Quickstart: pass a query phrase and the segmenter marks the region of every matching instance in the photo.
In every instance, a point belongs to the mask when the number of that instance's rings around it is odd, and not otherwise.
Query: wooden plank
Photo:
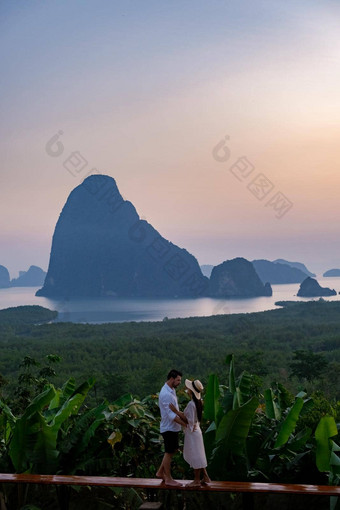
[[[193,480],[176,480],[182,485],[175,487],[168,487],[160,479],[113,477],[88,476],[54,475],[18,474],[10,474],[4,473],[0,475],[0,482],[5,483],[22,483],[50,485],[69,485],[92,486],[120,487],[124,488],[128,487],[159,490],[184,490],[208,492],[228,492],[279,493],[306,494],[340,496],[340,487],[336,486],[297,484],[287,484],[269,483],[222,481],[213,481],[208,485],[200,487],[185,487]]]

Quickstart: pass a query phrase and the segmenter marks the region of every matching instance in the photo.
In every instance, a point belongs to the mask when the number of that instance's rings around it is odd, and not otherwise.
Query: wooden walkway
[[[255,493],[275,493],[298,494],[310,494],[324,496],[340,496],[340,487],[336,486],[297,484],[289,484],[246,482],[218,481],[213,481],[208,485],[201,487],[186,487],[192,480],[176,480],[182,485],[177,487],[166,486],[163,481],[158,479],[111,477],[87,476],[55,475],[19,474],[10,474],[2,473],[0,476],[0,483],[21,483],[51,485],[101,486],[106,487],[136,488],[158,490],[177,490],[211,492]]]

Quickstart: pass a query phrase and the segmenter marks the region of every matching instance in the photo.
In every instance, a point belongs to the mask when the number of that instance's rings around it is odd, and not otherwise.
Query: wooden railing
[[[201,487],[187,487],[191,480],[176,480],[182,485],[173,487],[165,485],[160,479],[111,477],[89,476],[53,475],[21,474],[10,474],[4,473],[0,475],[0,483],[21,483],[51,485],[100,486],[107,487],[138,488],[150,490],[184,490],[208,492],[258,493],[310,494],[324,496],[340,496],[340,486],[296,484],[263,483],[255,482],[214,481]]]

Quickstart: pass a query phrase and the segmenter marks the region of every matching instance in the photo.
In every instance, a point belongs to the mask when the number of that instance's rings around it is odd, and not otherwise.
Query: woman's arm
[[[186,408],[184,413],[187,420],[188,425],[187,426],[190,431],[190,432],[194,432],[196,430],[197,420],[197,416],[195,403],[191,400],[188,404]]]

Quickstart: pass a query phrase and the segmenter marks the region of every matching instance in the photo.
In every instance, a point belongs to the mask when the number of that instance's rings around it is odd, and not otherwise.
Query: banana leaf
[[[300,416],[302,416],[310,412],[311,410],[314,406],[314,402],[313,398],[309,398],[304,400],[304,404],[300,414]]]
[[[22,419],[28,419],[37,412],[41,411],[45,407],[49,405],[51,401],[55,396],[56,392],[55,388],[51,384],[48,388],[34,398],[31,403],[26,409],[21,418]]]
[[[222,417],[216,433],[216,441],[223,443],[224,446],[233,453],[240,455],[243,453],[250,426],[256,409],[257,409],[259,403],[258,398],[254,397],[239,408],[230,411]]]
[[[205,419],[212,422],[216,422],[218,417],[220,406],[219,402],[220,394],[218,378],[215,374],[211,374],[209,377],[206,393],[204,401],[204,413],[203,415]]]
[[[310,438],[312,434],[312,429],[308,427],[307,427],[295,436],[293,440],[288,442],[289,450],[294,452],[298,452],[302,447],[304,447],[307,442]]]
[[[75,379],[72,377],[66,381],[62,387],[61,391],[61,395],[60,399],[62,404],[64,402],[73,395],[75,390]]]
[[[275,443],[274,448],[278,448],[284,445],[288,440],[290,436],[294,430],[302,408],[304,404],[303,398],[298,397],[295,401],[288,414],[281,426],[277,439]]]
[[[234,369],[234,355],[232,354],[226,356],[226,364],[229,365],[229,388],[230,392],[234,394],[236,390],[235,374]]]
[[[58,451],[56,447],[57,437],[57,431],[48,425],[47,424],[43,416],[38,412],[36,416],[39,424],[39,428],[34,435],[34,443],[28,454],[28,459],[32,467],[32,471],[41,474],[55,473],[57,466]]]
[[[16,422],[16,418],[13,414],[9,406],[0,400],[0,407],[1,413],[2,411],[1,417],[5,417],[6,420],[10,425],[13,428]]]
[[[95,430],[101,422],[105,420],[105,412],[104,414],[105,404],[102,404],[94,409],[90,409],[78,417],[73,427],[64,438],[59,441],[59,448],[62,455],[68,455],[72,449],[72,458],[77,458],[86,448],[92,435],[92,424]],[[93,425],[93,423],[98,419],[100,423]]]
[[[79,394],[77,393],[82,394],[85,396],[86,396],[89,390],[94,386],[95,382],[96,382],[94,377],[90,377],[90,378],[79,386],[74,390],[72,395]]]
[[[226,391],[223,397],[221,404],[221,411],[225,412],[223,413],[225,414],[231,410],[233,409],[233,405],[234,397],[232,393],[231,394],[229,390],[227,391]]]
[[[336,455],[334,451],[331,451],[330,462],[331,469],[334,475],[340,475],[340,458]]]
[[[239,390],[239,405],[241,405],[246,402],[251,398],[251,391],[252,377],[248,372],[244,371],[241,376],[239,380],[238,386]]]
[[[316,464],[319,471],[323,472],[327,471],[331,471],[330,459],[331,457],[332,446],[330,443],[330,438],[336,436],[338,432],[336,424],[334,418],[330,416],[323,416],[320,420],[315,431],[316,449]]]
[[[48,410],[51,411],[51,415],[53,414],[54,410],[60,407],[61,403],[60,399],[61,395],[61,391],[57,389],[54,397],[51,401],[49,405]]]
[[[112,406],[124,407],[128,404],[132,402],[134,400],[132,395],[128,393],[126,394],[125,394],[120,397],[112,403]],[[111,406],[108,407],[111,408]]]
[[[83,450],[87,448],[88,444],[95,434],[96,429],[102,424],[105,420],[104,410],[106,409],[106,404],[104,403],[95,408],[88,411],[91,415],[94,420],[85,432],[83,436],[81,441]]]
[[[265,408],[266,415],[269,419],[273,419],[278,420],[281,418],[281,413],[274,399],[274,395],[272,390],[271,388],[264,390]]]
[[[55,415],[50,425],[55,431],[58,431],[61,425],[69,416],[77,414],[86,396],[82,394],[76,394],[63,404],[61,408]]]
[[[41,416],[39,413],[44,407],[48,405],[55,395],[55,391],[53,387],[50,387],[39,395],[33,399],[32,403],[27,408],[21,417],[16,422],[13,430],[13,434],[9,449],[9,454],[12,462],[15,468],[16,472],[20,473],[30,469],[30,454],[34,447],[35,436],[39,430]]]

